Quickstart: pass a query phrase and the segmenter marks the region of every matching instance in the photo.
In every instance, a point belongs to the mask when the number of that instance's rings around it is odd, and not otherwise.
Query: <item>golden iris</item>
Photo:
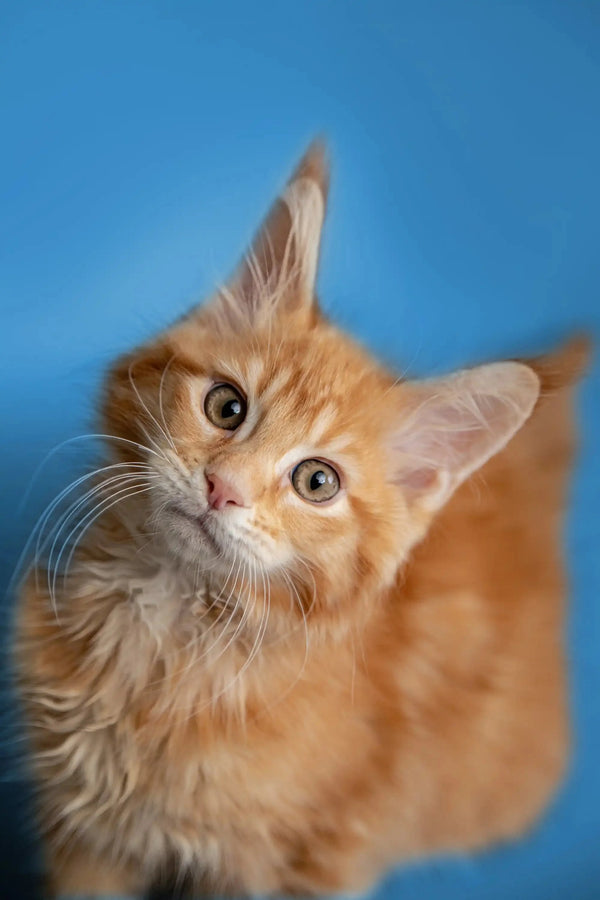
[[[320,460],[314,459],[308,459],[297,465],[292,473],[291,478],[294,489],[302,498],[311,502],[319,503],[330,499],[336,495],[340,488],[340,482],[338,474],[332,466]]]
[[[207,417],[212,424],[219,428],[227,430],[234,430],[244,421],[247,410],[246,401],[237,389],[229,384],[218,384],[207,393],[204,403],[204,410]]]

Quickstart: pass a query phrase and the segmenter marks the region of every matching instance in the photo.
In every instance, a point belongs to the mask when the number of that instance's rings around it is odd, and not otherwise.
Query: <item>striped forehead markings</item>
[[[332,403],[327,403],[316,415],[315,419],[311,427],[306,441],[311,444],[316,445],[323,441],[323,439],[334,423],[336,414],[336,410]]]
[[[293,371],[285,369],[276,374],[271,378],[267,382],[261,391],[261,399],[264,404],[268,404],[273,401],[276,395],[284,391],[293,378]]]

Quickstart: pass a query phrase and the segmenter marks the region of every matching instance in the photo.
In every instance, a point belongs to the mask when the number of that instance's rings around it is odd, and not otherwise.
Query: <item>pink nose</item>
[[[242,496],[233,485],[214,473],[205,473],[208,489],[208,502],[211,508],[218,510],[222,509],[229,505],[234,506],[244,506],[246,505]]]

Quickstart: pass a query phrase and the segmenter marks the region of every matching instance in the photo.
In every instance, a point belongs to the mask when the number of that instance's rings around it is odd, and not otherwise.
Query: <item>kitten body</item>
[[[429,854],[471,850],[524,832],[545,807],[565,768],[568,740],[562,644],[564,582],[560,548],[561,516],[573,443],[571,387],[584,367],[585,348],[578,342],[545,359],[487,365],[432,382],[399,382],[321,316],[312,295],[327,182],[322,151],[310,149],[228,287],[209,304],[117,363],[107,379],[102,408],[103,429],[111,436],[111,492],[74,551],[67,578],[28,576],[22,591],[16,642],[17,671],[29,732],[51,883],[55,891],[144,891],[157,884],[177,883],[196,892],[318,894],[364,889],[393,863]],[[209,394],[224,383],[237,392],[245,416],[232,431],[210,422]],[[323,503],[294,490],[303,459],[320,462],[337,492]]]

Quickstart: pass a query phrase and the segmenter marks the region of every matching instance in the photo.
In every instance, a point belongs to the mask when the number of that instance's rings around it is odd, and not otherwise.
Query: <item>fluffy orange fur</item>
[[[322,148],[310,148],[227,288],[158,338],[118,361],[107,378],[101,412],[110,463],[95,485],[99,503],[74,549],[68,573],[28,574],[21,592],[15,661],[28,728],[51,890],[58,892],[142,892],[155,885],[178,883],[193,892],[314,894],[362,890],[394,863],[428,854],[472,850],[524,832],[543,811],[565,768],[569,748],[562,642],[564,580],[561,559],[561,519],[573,442],[571,386],[583,370],[586,349],[579,341],[544,359],[486,365],[431,382],[400,382],[324,318],[313,296],[327,177]],[[290,474],[304,458],[332,464],[341,488],[327,503],[313,503],[295,493]],[[227,431],[208,421],[204,399],[212,385],[231,384],[248,405],[243,423]],[[239,498],[218,509],[207,502],[216,476]]]

